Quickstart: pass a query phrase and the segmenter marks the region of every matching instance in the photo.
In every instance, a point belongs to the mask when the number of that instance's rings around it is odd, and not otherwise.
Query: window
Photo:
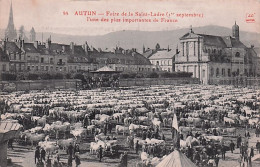
[[[240,53],[238,52],[236,52],[235,56],[238,57],[240,57]]]
[[[159,61],[156,61],[156,65],[159,65]]]
[[[232,70],[228,69],[228,77],[231,77],[231,71]]]
[[[202,72],[202,76],[204,79],[205,75],[205,70],[203,68]]]
[[[5,73],[6,69],[6,64],[3,64],[2,68],[2,72],[3,70]]]
[[[185,71],[185,66],[183,66],[183,71]]]
[[[14,60],[16,60],[16,53],[14,53]]]
[[[36,71],[40,70],[39,69],[39,67],[38,66],[34,66],[36,67]]]
[[[27,70],[30,71],[30,66],[27,66]]]
[[[216,71],[216,77],[220,76],[219,75],[219,68],[217,68]]]
[[[22,58],[21,54],[19,54],[19,60],[23,59]]]
[[[46,71],[48,71],[49,70],[49,66],[46,66]]]
[[[222,69],[222,76],[226,77],[225,76],[225,69]]]
[[[45,58],[41,57],[41,63],[44,63],[44,59]]]
[[[50,64],[51,64],[55,63],[53,62],[53,58],[50,58]]]
[[[239,69],[237,69],[237,75],[241,74],[240,73]]]
[[[213,76],[214,76],[214,68],[211,68],[211,70],[210,75]]]
[[[41,71],[44,71],[44,66],[41,66]]]

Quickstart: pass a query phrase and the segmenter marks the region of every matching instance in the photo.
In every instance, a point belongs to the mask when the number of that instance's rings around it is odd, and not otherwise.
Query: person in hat
[[[232,154],[234,150],[235,149],[235,145],[233,141],[231,139],[230,148]]]
[[[70,143],[67,150],[68,155],[72,156],[74,148],[72,144],[73,143]]]
[[[44,148],[41,148],[40,155],[41,153],[41,162],[42,160],[45,161],[46,151],[45,152]]]
[[[40,160],[40,151],[39,146],[37,146],[35,152],[35,165],[36,163],[37,162]]]
[[[99,156],[99,160],[101,163],[103,153],[103,149],[101,145],[99,147],[99,152],[98,150]]]

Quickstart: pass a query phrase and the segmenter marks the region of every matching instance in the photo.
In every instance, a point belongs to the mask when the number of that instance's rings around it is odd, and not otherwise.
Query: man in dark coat
[[[35,152],[35,163],[36,165],[36,161],[37,159],[37,163],[40,159],[40,153],[39,146],[37,146]]]
[[[237,139],[237,147],[238,149],[241,145],[242,139],[240,135],[239,135]]]
[[[235,149],[235,145],[233,141],[231,139],[230,148],[232,154],[234,150]]]
[[[72,156],[74,148],[71,142],[69,146],[68,145],[67,153],[71,156]]]
[[[139,142],[138,139],[135,146],[136,152],[136,154],[138,154],[139,148]]]
[[[99,156],[99,160],[101,163],[103,153],[103,149],[101,145],[99,147],[99,152],[98,150]]]
[[[43,149],[45,148],[41,148],[40,155],[41,153],[41,161],[44,160],[45,162],[46,151]]]

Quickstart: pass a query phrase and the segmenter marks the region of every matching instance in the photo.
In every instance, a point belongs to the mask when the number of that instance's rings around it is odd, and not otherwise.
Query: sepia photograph
[[[0,167],[260,167],[260,0],[83,0],[0,0]]]

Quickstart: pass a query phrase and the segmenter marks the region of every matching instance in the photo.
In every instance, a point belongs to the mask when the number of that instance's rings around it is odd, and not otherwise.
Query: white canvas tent
[[[191,160],[187,158],[184,154],[177,150],[174,150],[174,151],[163,159],[156,167],[197,167]]]

